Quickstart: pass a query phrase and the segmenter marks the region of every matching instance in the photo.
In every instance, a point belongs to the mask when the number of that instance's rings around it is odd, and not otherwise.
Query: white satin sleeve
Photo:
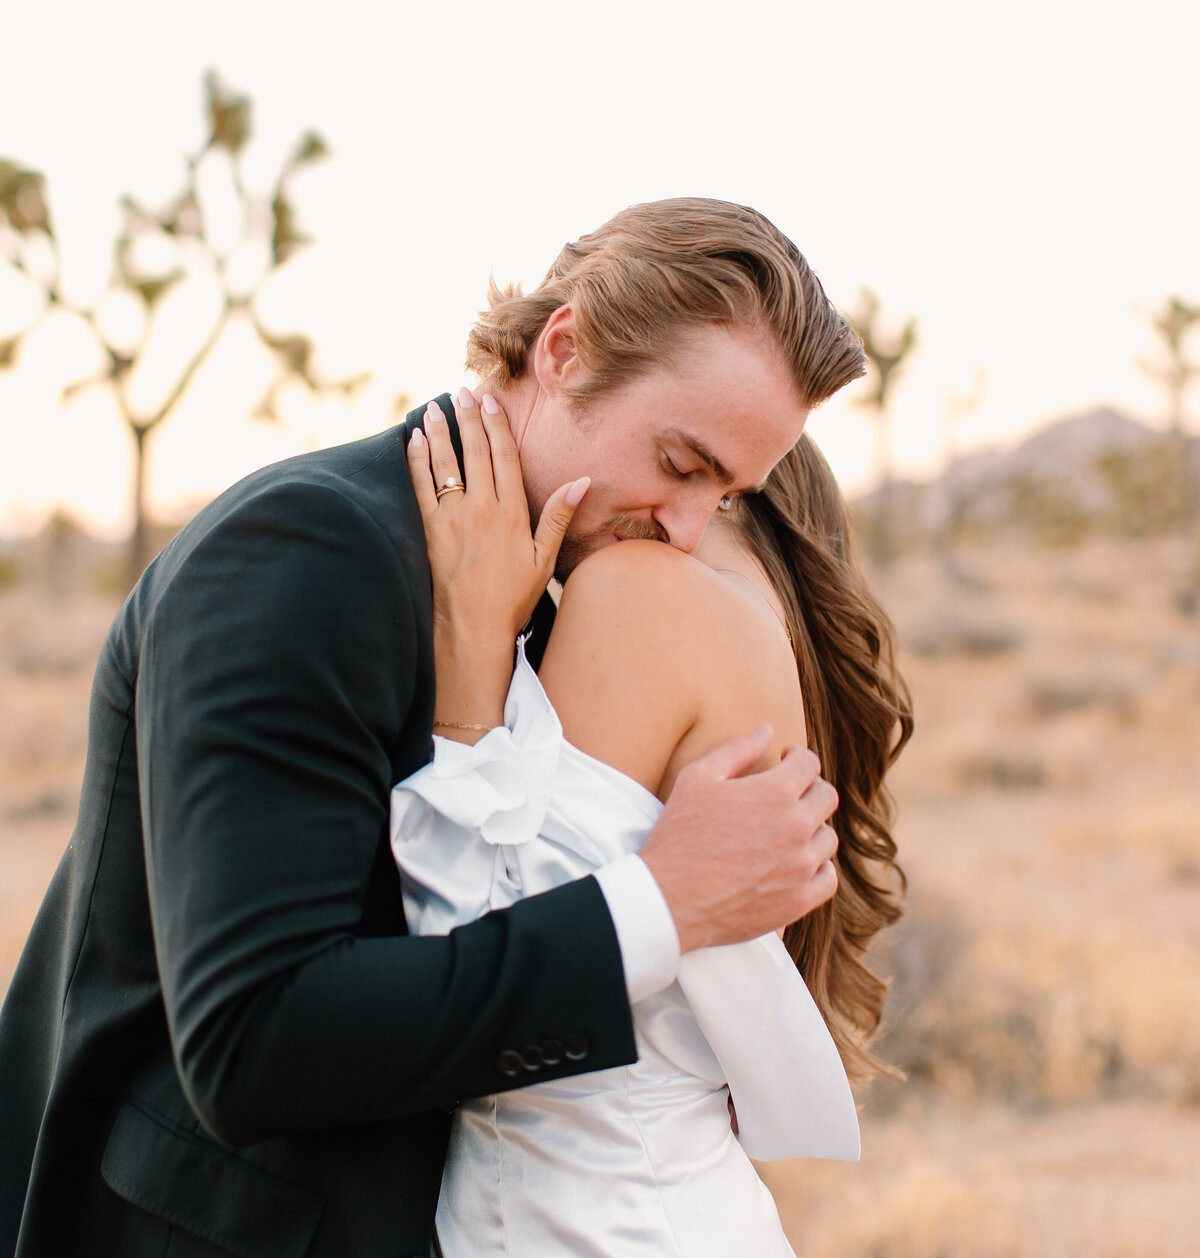
[[[530,895],[587,873],[586,867],[560,871],[537,840],[547,811],[563,741],[561,725],[524,656],[522,642],[518,664],[505,702],[505,721],[472,746],[434,736],[434,759],[394,787],[391,796],[391,847],[400,874],[408,927],[415,934],[439,935]]]
[[[638,1030],[652,1045],[685,1032],[670,1012],[681,992],[700,1048],[727,1082],[737,1110],[740,1142],[749,1156],[764,1161],[800,1157],[858,1159],[859,1126],[849,1083],[830,1032],[795,966],[775,934],[732,946],[697,950],[678,958],[677,935],[656,883],[636,853],[663,807],[644,787],[565,742],[557,715],[524,655],[522,643],[505,707],[505,723],[471,746],[435,737],[435,759],[392,790],[391,845],[400,873],[409,928],[419,934],[442,934],[525,897],[607,868],[602,878],[617,895],[611,906]],[[638,920],[640,873],[657,893],[658,928]],[[670,925],[664,944],[661,913]]]
[[[722,1067],[737,1113],[740,1143],[750,1157],[764,1162],[808,1156],[856,1162],[860,1155],[860,1135],[855,1103],[841,1059],[830,1032],[803,979],[778,936],[772,933],[741,944],[697,950],[682,956],[677,980],[699,1027]]]
[[[487,912],[591,872],[592,862],[616,856],[594,870],[613,922],[631,1006],[674,982],[681,953],[671,913],[652,875],[622,836],[599,836],[590,851],[575,850],[575,867],[566,867],[560,842],[557,860],[547,860],[547,844],[537,842],[545,822],[563,743],[561,725],[524,656],[523,641],[505,709],[505,723],[472,746],[436,737],[434,760],[393,789],[390,839],[402,882],[409,927],[417,934],[442,934]]]

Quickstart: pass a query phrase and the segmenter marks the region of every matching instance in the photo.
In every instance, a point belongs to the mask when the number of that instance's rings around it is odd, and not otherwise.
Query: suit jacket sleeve
[[[217,1137],[238,1144],[290,1132],[380,1119],[518,1085],[496,1069],[503,1050],[582,1032],[591,1046],[588,1057],[539,1072],[539,1080],[627,1062],[636,1056],[618,947],[602,896],[591,878],[531,899],[440,938],[356,935],[380,842],[386,843],[392,747],[411,722],[419,639],[411,592],[394,543],[364,507],[336,485],[284,483],[244,500],[202,537],[168,580],[146,623],[136,695],[136,721],[148,881],[156,951],[178,1072],[197,1115]]]

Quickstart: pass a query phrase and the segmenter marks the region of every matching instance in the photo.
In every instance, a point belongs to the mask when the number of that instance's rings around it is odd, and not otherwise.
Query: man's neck
[[[483,393],[490,392],[499,403],[508,419],[509,425],[519,451],[523,451],[524,437],[534,416],[541,394],[535,379],[528,374],[501,388],[494,382],[485,382],[476,392],[478,399],[482,398]]]

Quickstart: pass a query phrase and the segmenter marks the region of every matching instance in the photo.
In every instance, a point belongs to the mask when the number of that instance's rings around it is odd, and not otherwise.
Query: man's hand
[[[769,725],[725,743],[683,769],[640,855],[656,879],[673,916],[682,951],[743,941],[790,924],[833,896],[838,883],[833,863],[838,841],[827,821],[839,805],[836,790],[819,776],[818,758],[805,748],[789,747],[775,767],[744,777],[761,759],[772,738]]]

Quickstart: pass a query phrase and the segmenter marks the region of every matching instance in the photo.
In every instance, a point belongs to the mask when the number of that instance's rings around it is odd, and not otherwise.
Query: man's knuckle
[[[796,784],[789,774],[778,774],[767,779],[767,775],[758,775],[763,784],[764,792],[775,807],[784,807],[797,798]]]

